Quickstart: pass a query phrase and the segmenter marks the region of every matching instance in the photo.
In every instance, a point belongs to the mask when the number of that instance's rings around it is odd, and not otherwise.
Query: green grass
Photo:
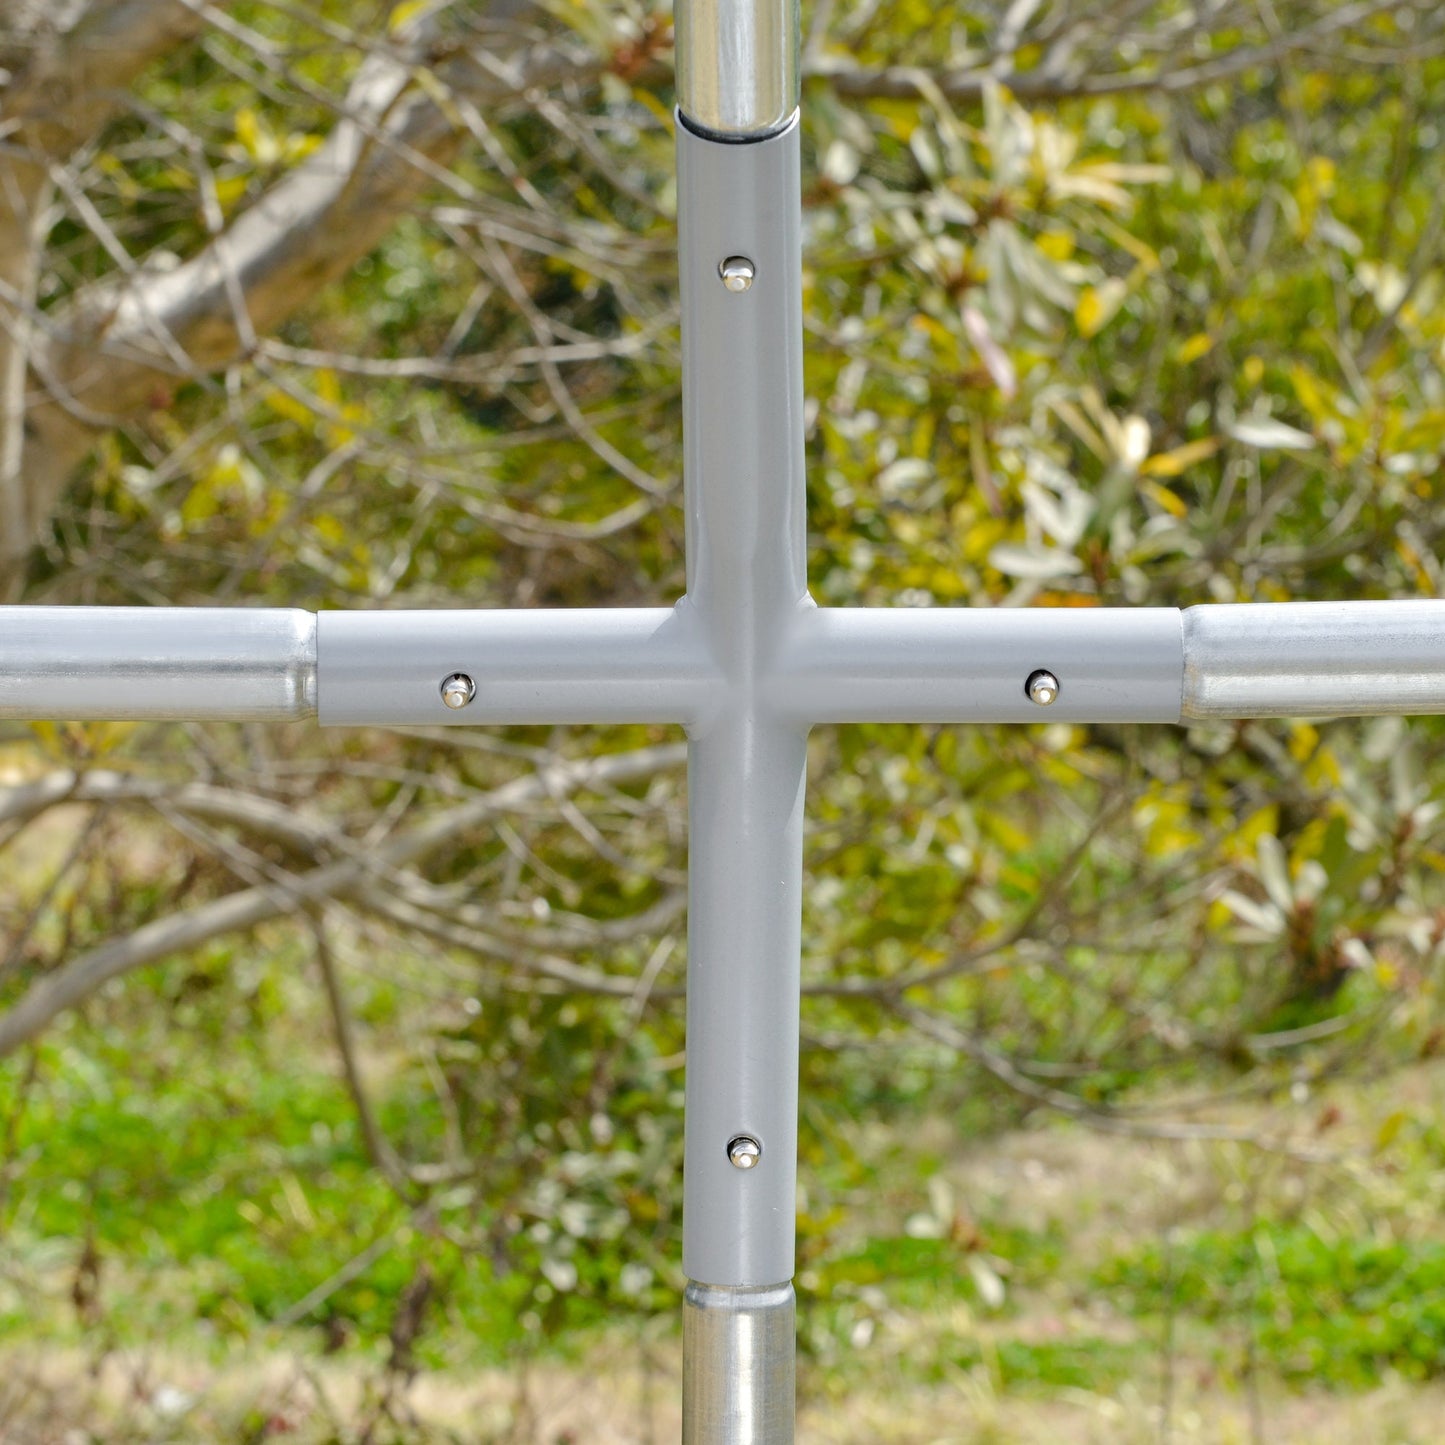
[[[122,1052],[86,1050],[62,1036],[44,1054],[45,1081],[22,1116],[6,1213],[8,1254],[51,1281],[42,1291],[0,1290],[0,1339],[75,1338],[84,1331],[68,1303],[68,1279],[84,1239],[95,1242],[110,1338],[136,1344],[183,1333],[192,1345],[252,1340],[375,1240],[392,1240],[374,1261],[295,1329],[336,1332],[357,1351],[383,1351],[399,1297],[424,1261],[436,1278],[442,1304],[420,1352],[424,1364],[497,1363],[543,1339],[566,1351],[571,1335],[612,1319],[616,1278],[632,1256],[627,1235],[574,1252],[577,1284],[560,1294],[534,1269],[464,1254],[413,1226],[407,1206],[380,1179],[363,1150],[353,1111],[322,1050],[311,1069],[291,1058],[284,1076],[254,1050],[211,1051],[164,1070]],[[982,1219],[967,1240],[826,1230],[811,1243],[799,1290],[813,1352],[824,1358],[878,1302],[906,1314],[940,1316],[963,1305],[991,1328],[938,1342],[932,1354],[900,1362],[910,1378],[933,1381],[951,1369],[983,1367],[1008,1387],[1098,1389],[1141,1365],[1141,1344],[1077,1332],[1058,1341],[1007,1338],[1008,1325],[1051,1280],[1086,1298],[1107,1297],[1153,1341],[1166,1313],[1203,1328],[1227,1367],[1249,1337],[1259,1359],[1286,1380],[1365,1388],[1392,1371],[1413,1379],[1445,1375],[1445,1243],[1326,1238],[1299,1224],[1266,1221],[1249,1231],[1199,1230],[1165,1245],[1120,1240],[1120,1251],[1080,1269],[1061,1224],[1032,1231],[1002,1219]],[[978,1252],[1008,1283],[1001,1308],[981,1298],[969,1253]],[[401,1090],[383,1099],[386,1122],[399,1133],[426,1104]],[[835,1184],[870,1183],[869,1162],[850,1155]],[[631,1303],[645,1312],[670,1308],[670,1290],[661,1285]],[[884,1164],[893,1177],[909,1162],[894,1138]],[[938,1164],[919,1147],[914,1172]]]
[[[150,974],[147,985],[186,1017],[187,1033],[168,1032],[165,1006],[136,1030],[107,1029],[105,1015],[69,1022],[49,1035],[14,1126],[0,1209],[0,1342],[232,1349],[338,1349],[364,1363],[385,1357],[400,1297],[425,1270],[435,1295],[415,1353],[425,1369],[506,1365],[520,1354],[580,1358],[618,1318],[675,1320],[677,1138],[642,1123],[675,1115],[678,1076],[618,1068],[608,1106],[618,1137],[605,1145],[528,1118],[549,1166],[550,1213],[486,1167],[462,1186],[434,1190],[424,1215],[387,1185],[369,1159],[321,1017],[285,959],[265,958],[247,976],[258,1027],[209,1027],[236,1014],[238,983],[203,989],[182,965]],[[857,1129],[842,1102],[805,1104],[804,1160],[810,1212],[800,1222],[800,1336],[810,1370],[938,1385],[966,1372],[1023,1393],[1107,1389],[1152,1375],[1169,1316],[1186,1351],[1236,1381],[1251,1361],[1284,1382],[1357,1390],[1389,1377],[1445,1378],[1445,1242],[1390,1228],[1390,1209],[1415,1218],[1434,1185],[1439,1136],[1431,1106],[1400,1111],[1371,1135],[1382,1195],[1357,1201],[1377,1232],[1356,1238],[1341,1226],[1308,1228],[1266,1189],[1257,1197],[1253,1224],[1219,1203],[1169,1239],[1124,1225],[1132,1174],[1101,1170],[1092,1195],[1061,1197],[1052,1213],[1031,1212],[1027,1182],[1004,1174],[1000,1194],[967,1198],[956,1182],[964,1141],[978,1134],[977,1103],[922,1128],[931,1099],[918,1078],[869,1065],[846,1079],[875,1121]],[[419,1157],[436,1157],[437,1102],[419,1074],[378,1055],[368,1073],[385,1132]],[[380,1240],[377,1256],[304,1318],[278,1329],[295,1304]],[[358,985],[358,1014],[382,1047],[392,1026],[384,993]],[[95,1309],[88,1316],[71,1298],[86,1240],[100,1260]],[[567,1073],[565,1048],[540,1075],[559,1098],[586,1087]],[[15,1058],[0,1066],[0,1126],[28,1065]],[[598,1211],[604,1203],[617,1215],[607,1226],[566,1228],[567,1209]],[[543,1015],[536,1031],[549,1049],[573,1025]],[[519,1211],[490,1251],[475,1246],[508,1210]],[[990,1272],[1004,1283],[1003,1300],[979,1288]],[[1105,1328],[1088,1311],[1101,1299],[1114,1311]],[[652,1150],[651,1173],[626,1161]],[[651,1277],[635,1283],[640,1259],[652,1263]],[[1214,1161],[1221,1189],[1233,1166]]]
[[[384,1356],[399,1297],[424,1264],[436,1281],[437,1301],[417,1353],[428,1367],[505,1363],[519,1351],[569,1354],[586,1347],[587,1332],[615,1323],[618,1310],[672,1317],[675,1281],[659,1278],[619,1302],[618,1281],[637,1253],[630,1230],[579,1242],[568,1256],[578,1275],[571,1290],[555,1290],[541,1270],[539,1251],[515,1248],[491,1259],[448,1246],[442,1229],[427,1231],[372,1167],[329,1048],[301,1049],[293,1021],[247,1037],[155,1051],[146,1038],[109,1041],[82,1025],[58,1031],[42,1051],[40,1077],[19,1117],[12,1181],[3,1216],[7,1250],[33,1287],[0,1289],[0,1341],[81,1343],[96,1334],[71,1303],[76,1264],[88,1239],[99,1261],[98,1302],[106,1341],[135,1347],[184,1340],[186,1347],[222,1353],[238,1344],[329,1345],[372,1357]],[[862,1298],[886,1298],[890,1309],[930,1316],[960,1304],[988,1316],[1012,1314],[1016,1293],[1057,1269],[1064,1240],[1058,1231],[1033,1232],[988,1219],[968,1242],[888,1232],[861,1236],[851,1215],[835,1210],[838,1226],[815,1239],[800,1295],[819,1358],[846,1344]],[[907,1367],[919,1381],[982,1364],[1009,1381],[1064,1385],[1114,1372],[1103,1342],[1010,1343],[987,1353],[975,1339],[960,1339]],[[828,1191],[885,1188],[896,1177],[916,1207],[916,1179],[939,1168],[936,1157],[905,1148],[884,1161],[841,1152],[814,1182]],[[425,1135],[433,1103],[399,1076],[378,1087],[377,1105],[391,1137]],[[375,1241],[390,1239],[378,1257],[304,1319],[279,1335],[274,1323]],[[1009,1300],[1000,1313],[983,1303],[968,1256],[983,1251],[1009,1279]],[[440,1226],[486,1211],[487,1198],[450,1198],[445,1190],[433,1198]],[[0,1088],[18,1081],[21,1066],[12,1060],[0,1075]]]
[[[438,1282],[444,1315],[465,1319],[465,1330],[431,1335],[432,1363],[444,1363],[463,1352],[472,1359],[502,1361],[526,1333],[519,1320],[547,1288],[531,1273],[502,1270],[412,1226],[410,1209],[382,1180],[365,1154],[351,1102],[331,1070],[290,1060],[285,1075],[245,1048],[159,1071],[142,1060],[92,1053],[64,1044],[46,1049],[46,1086],[34,1090],[17,1131],[15,1169],[4,1218],[7,1251],[13,1262],[38,1266],[51,1288],[0,1291],[0,1336],[73,1338],[81,1327],[67,1305],[69,1285],[55,1276],[59,1259],[68,1277],[87,1238],[95,1245],[107,1330],[117,1343],[140,1343],[183,1331],[191,1344],[251,1339],[373,1243],[390,1241],[375,1261],[326,1300],[298,1329],[339,1332],[359,1350],[379,1350],[386,1343],[399,1297],[424,1260]],[[603,1309],[580,1287],[573,1298],[561,1300],[549,1334],[602,1319]],[[384,1120],[399,1132],[423,1105],[405,1094],[386,1100]]]
[[[1445,1244],[1344,1237],[1327,1240],[1301,1224],[1270,1224],[1245,1232],[1200,1231],[1178,1241],[1167,1251],[1155,1243],[1105,1263],[1093,1280],[1135,1315],[1161,1315],[1172,1310],[1188,1321],[1233,1325],[1232,1335],[1252,1335],[1254,1351],[1280,1376],[1301,1384],[1326,1382],[1341,1388],[1363,1388],[1378,1383],[1390,1370],[1410,1379],[1445,1377]]]

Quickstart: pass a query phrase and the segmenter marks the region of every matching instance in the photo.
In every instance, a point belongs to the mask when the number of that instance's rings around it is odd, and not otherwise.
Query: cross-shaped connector
[[[322,724],[675,723],[688,732],[690,829],[685,1179],[685,1439],[704,1445],[793,1439],[793,1288],[802,856],[807,733],[815,724],[847,722],[1177,722],[1187,718],[1445,712],[1445,601],[1336,603],[1100,610],[838,609],[816,607],[807,591],[799,160],[796,79],[755,68],[748,92],[717,80],[727,46],[680,46],[679,237],[684,359],[686,594],[671,608],[553,611],[310,612],[259,610],[0,608],[0,717],[43,719],[281,719],[316,714]],[[776,84],[792,99],[777,117]]]

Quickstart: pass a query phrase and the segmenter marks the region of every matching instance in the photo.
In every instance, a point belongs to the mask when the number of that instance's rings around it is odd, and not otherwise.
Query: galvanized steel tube
[[[762,139],[784,130],[799,105],[799,0],[678,0],[675,11],[676,86],[678,107],[688,125],[702,135],[733,141]]]
[[[1445,712],[1445,600],[1200,605],[1183,612],[1183,715],[1189,718],[1307,717]]]
[[[687,1286],[684,1303],[683,1445],[790,1445],[794,1438],[795,1376],[794,1356],[795,1302],[792,1284],[745,1289],[716,1288],[693,1283]]]
[[[316,709],[316,617],[298,609],[0,606],[0,718],[36,720],[284,720],[312,715]]]

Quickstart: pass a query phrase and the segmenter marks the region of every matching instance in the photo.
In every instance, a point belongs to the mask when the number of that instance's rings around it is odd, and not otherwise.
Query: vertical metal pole
[[[755,140],[785,129],[797,108],[799,95],[799,0],[677,0],[675,19],[676,89],[679,109],[695,133],[728,139]]]
[[[686,1288],[684,1314],[684,1442],[780,1444],[793,1441],[795,1405],[794,1352],[794,1296],[791,1284],[759,1289],[709,1287],[693,1283]]]
[[[689,769],[690,837],[684,1251],[684,1442],[696,1445],[788,1445],[794,1438],[794,1250],[802,821],[806,766],[806,726],[768,713],[761,683],[791,619],[812,601],[807,597],[803,425],[799,142],[795,102],[761,126],[763,138],[717,140],[719,115],[690,130],[687,87],[681,84],[678,150],[688,584],[687,599],[727,685],[720,706],[691,730]],[[742,63],[708,93],[727,97],[757,78]]]

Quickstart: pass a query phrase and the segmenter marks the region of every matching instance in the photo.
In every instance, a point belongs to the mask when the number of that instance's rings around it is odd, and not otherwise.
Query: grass
[[[553,1153],[573,1160],[506,1250],[488,1256],[450,1243],[453,1226],[488,1226],[486,1191],[437,1189],[426,1207],[398,1195],[370,1164],[347,1092],[293,958],[266,960],[216,959],[265,1023],[228,1036],[211,1015],[235,1010],[235,997],[196,989],[194,971],[154,970],[147,987],[190,1015],[179,1035],[156,1007],[150,1029],[107,1029],[107,1013],[57,1028],[34,1061],[12,1060],[0,1071],[0,1134],[10,1141],[0,1193],[0,1436],[10,1445],[70,1440],[258,1441],[283,1432],[299,1442],[640,1440],[676,1438],[675,1222],[629,1164],[614,1189],[630,1200],[611,1225],[594,1227],[608,1174],[643,1135],[604,1145],[558,1135]],[[1043,1119],[1000,1136],[980,1137],[972,1114],[930,1113],[922,1086],[872,1098],[875,1115],[811,1114],[805,1134],[800,1245],[800,1382],[808,1440],[988,1441],[1434,1440],[1421,1423],[1445,1373],[1445,1230],[1437,1218],[1445,1064],[1423,1064],[1373,1084],[1336,1085],[1284,1107],[1242,1103],[1222,1118],[1257,1128],[1272,1147],[1114,1140]],[[395,1139],[429,1139],[436,1101],[386,1057],[387,998],[362,994],[358,1007],[372,1033],[367,1075],[385,1130]],[[394,1338],[403,1300],[426,1277],[426,1316],[398,1359]],[[618,1092],[642,1113],[674,1105],[675,1079]],[[657,1179],[675,1173],[675,1136],[660,1134]]]
[[[1301,1383],[1327,1379],[1339,1389],[1369,1388],[1393,1373],[1410,1380],[1445,1376],[1445,1243],[1360,1237],[1325,1237],[1303,1224],[1261,1225],[1248,1232],[1200,1231],[1111,1260],[1095,1275],[1100,1289],[1121,1291],[1136,1318],[1184,1312],[1196,1323],[1248,1319],[1251,1346],[1281,1378]]]
[[[422,1343],[422,1358],[431,1365],[504,1362],[523,1339],[519,1321],[540,1287],[533,1277],[498,1273],[487,1260],[465,1255],[415,1228],[413,1214],[370,1165],[349,1100],[319,1053],[313,1070],[291,1063],[284,1077],[241,1051],[208,1070],[169,1070],[163,1079],[115,1058],[105,1066],[65,1045],[47,1054],[44,1066],[55,1082],[36,1094],[25,1114],[12,1164],[6,1240],[11,1279],[0,1281],[0,1338],[81,1343],[101,1310],[108,1342],[128,1349],[183,1334],[220,1350],[264,1336],[301,1301],[361,1256],[376,1255],[356,1277],[328,1294],[317,1310],[281,1333],[279,1343],[304,1350],[340,1338],[365,1355],[387,1345],[398,1299],[423,1263],[445,1276],[448,1311],[466,1326]],[[96,1275],[94,1307],[72,1309],[80,1260],[88,1257]],[[562,1328],[601,1321],[603,1312],[580,1293]],[[405,1098],[392,1100],[388,1113],[408,1113]]]

